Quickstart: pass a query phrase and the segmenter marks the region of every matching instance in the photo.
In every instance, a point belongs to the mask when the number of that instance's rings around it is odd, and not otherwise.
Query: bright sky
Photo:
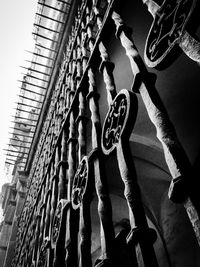
[[[16,106],[15,102],[19,100],[16,95],[19,93],[19,89],[20,83],[16,80],[21,80],[23,69],[18,66],[25,66],[25,60],[31,58],[25,50],[29,50],[33,51],[33,38],[32,36],[33,26],[36,10],[37,0],[18,0],[16,1],[2,1],[0,11],[0,35],[1,39],[0,44],[0,111],[0,190],[3,183],[7,182],[5,178],[4,169],[5,156],[4,155],[6,152],[2,150],[8,147],[5,145],[8,144],[9,138],[8,134],[12,129],[8,128],[13,125],[9,122],[14,119],[10,116],[15,114],[14,108]]]

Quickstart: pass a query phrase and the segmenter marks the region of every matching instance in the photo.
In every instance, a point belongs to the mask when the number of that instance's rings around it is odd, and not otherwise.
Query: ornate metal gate
[[[92,266],[92,234],[90,206],[96,193],[98,201],[98,212],[100,224],[101,255],[96,261],[95,266],[117,266],[118,261],[115,235],[112,219],[112,204],[110,199],[105,168],[105,162],[111,153],[115,155],[118,169],[125,188],[124,195],[129,211],[130,230],[123,240],[131,259],[132,266],[158,266],[153,244],[156,239],[156,232],[148,226],[140,190],[129,143],[130,134],[134,131],[134,126],[138,110],[138,94],[142,100],[150,120],[156,128],[157,137],[162,144],[167,166],[172,178],[169,190],[169,198],[173,201],[184,205],[193,226],[198,241],[200,244],[198,205],[195,201],[192,185],[189,181],[192,168],[187,156],[177,136],[163,103],[155,86],[156,76],[148,71],[132,39],[132,29],[126,25],[120,15],[120,5],[122,1],[98,0],[83,0],[78,7],[69,41],[64,49],[64,55],[55,84],[50,105],[43,127],[31,170],[29,179],[30,183],[24,207],[20,218],[15,255],[12,266],[80,266],[87,267]],[[177,44],[194,59],[199,62],[199,52],[196,41],[191,39],[186,31],[186,26],[195,8],[196,1],[165,1],[161,8],[153,1],[144,1],[154,18],[154,21],[146,42],[145,55],[146,63],[151,67],[160,66],[166,63],[171,52]],[[129,88],[120,90],[117,94],[114,73],[114,64],[110,61],[107,49],[106,35],[115,28],[116,37],[123,48],[129,60],[133,76],[133,83]],[[99,93],[97,80],[100,71],[105,83],[108,110],[102,128],[99,108]],[[136,252],[139,247],[142,257],[139,263]],[[172,28],[167,28],[162,25],[172,21]],[[184,20],[180,20],[184,14]]]

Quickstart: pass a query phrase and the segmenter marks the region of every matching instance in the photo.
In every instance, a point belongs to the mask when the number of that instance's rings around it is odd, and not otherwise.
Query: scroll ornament
[[[87,188],[89,168],[88,159],[86,155],[81,161],[76,173],[74,177],[72,188],[72,206],[74,209],[78,209],[80,206],[82,202]]]
[[[130,118],[130,107],[131,109],[130,100],[131,92],[125,89],[122,89],[115,98],[112,103],[109,111],[104,122],[104,124],[102,134],[102,142],[101,140],[102,148],[103,152],[107,155],[109,155],[116,147],[119,141],[126,133],[129,129],[128,121]],[[134,121],[134,116],[132,117],[133,121]]]
[[[69,203],[70,202],[64,199],[61,199],[58,204],[56,209],[54,218],[52,228],[51,242],[52,248],[56,248],[55,247],[58,241],[60,235],[62,223],[64,220],[66,214],[65,210]]]
[[[165,0],[160,7],[154,0],[142,0],[147,6],[149,11],[152,15],[154,19],[147,38],[144,53],[144,57],[146,64],[150,67],[162,68],[168,65],[171,61],[176,55],[178,50],[174,50],[179,46],[185,54],[193,60],[200,63],[200,42],[195,38],[188,33],[187,27],[193,18],[194,11],[196,6],[197,0]]]

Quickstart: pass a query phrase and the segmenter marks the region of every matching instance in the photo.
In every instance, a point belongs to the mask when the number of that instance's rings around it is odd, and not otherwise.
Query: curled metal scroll
[[[74,177],[72,188],[72,196],[71,198],[72,202],[72,206],[74,209],[78,209],[79,208],[81,204],[85,193],[87,188],[89,173],[89,165],[87,156],[85,156],[81,161],[78,168],[76,173]]]
[[[186,54],[191,57],[188,53],[192,52],[186,50],[188,49],[181,46],[181,42],[185,42],[185,38],[186,39],[191,42],[191,38],[186,31],[186,27],[189,20],[193,12],[196,5],[197,0],[165,0],[160,8],[153,0],[147,1],[143,0],[148,7],[149,11],[153,15],[154,19],[146,41],[144,56],[146,64],[150,67],[158,67],[163,61],[167,59],[170,52],[176,44],[180,44],[180,46]],[[196,48],[191,46],[191,50]]]
[[[111,153],[115,148],[119,142],[120,139],[124,137],[128,139],[135,121],[137,112],[130,112],[130,109],[135,107],[136,102],[133,93],[125,89],[122,89],[115,98],[112,103],[105,119],[102,132],[102,137],[101,141],[103,153],[107,155]],[[131,120],[131,121],[130,125],[128,122]]]
[[[52,227],[51,244],[54,249],[58,241],[60,235],[62,223],[64,221],[66,212],[65,211],[69,203],[70,202],[64,199],[61,199],[58,204],[55,213]]]

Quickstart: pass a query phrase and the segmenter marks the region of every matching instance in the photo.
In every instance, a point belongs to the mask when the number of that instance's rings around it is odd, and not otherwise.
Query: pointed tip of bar
[[[44,82],[48,83],[48,80],[42,79],[38,77],[31,75],[27,73],[28,74],[20,73],[24,76],[26,76],[34,79],[43,81]]]
[[[18,66],[20,67],[31,71],[32,72],[36,72],[42,74],[46,76],[50,76],[50,74],[39,71],[35,69],[33,69],[30,67]],[[30,75],[28,73],[25,75]],[[54,60],[52,58],[49,59]]]
[[[23,50],[26,52],[33,54],[34,52],[27,50]]]
[[[9,162],[5,161],[5,164],[12,165],[14,166],[16,164]]]
[[[18,117],[20,116],[12,115],[11,116],[11,117],[18,118],[20,118]],[[20,117],[21,119],[23,119],[27,120],[29,118],[24,117]]]
[[[17,80],[17,82],[25,83],[26,81],[21,80]]]
[[[28,70],[32,68],[23,66],[20,65],[19,67],[25,69],[27,69]]]

